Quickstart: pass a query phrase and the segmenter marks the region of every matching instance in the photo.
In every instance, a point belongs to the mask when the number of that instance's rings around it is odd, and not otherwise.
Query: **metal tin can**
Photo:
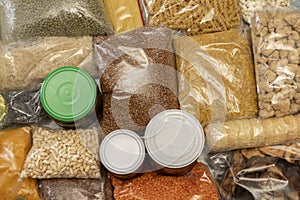
[[[105,137],[101,143],[99,152],[100,156],[100,160],[104,167],[109,171],[116,177],[123,179],[133,178],[143,172],[141,171],[145,156],[145,147],[143,142],[141,138],[134,132],[130,130],[124,129],[120,129],[110,133]]]
[[[179,110],[167,110],[160,113],[153,117],[147,126],[145,131],[144,142],[149,155],[154,162],[160,167],[159,172],[169,175],[181,175],[191,170],[197,159],[203,151],[205,140],[204,132],[202,126],[196,118],[187,112]]]
[[[65,66],[52,71],[45,79],[41,87],[40,98],[41,103],[48,116],[54,120],[59,125],[66,128],[86,127],[95,121],[99,116],[99,112],[101,108],[101,95],[98,87],[95,81],[88,73],[83,70],[73,66]]]

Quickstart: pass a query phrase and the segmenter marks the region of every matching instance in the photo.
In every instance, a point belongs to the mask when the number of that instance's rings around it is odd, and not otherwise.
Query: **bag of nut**
[[[100,121],[101,128],[105,134],[120,128],[132,130],[136,132],[142,132],[152,117],[162,111],[170,109],[179,109],[179,103],[177,97],[177,74],[175,68],[175,61],[172,46],[172,30],[167,28],[161,28],[145,27],[111,37],[101,37],[95,38],[95,59],[100,72],[100,82],[102,91],[104,94],[102,119]]]
[[[252,22],[252,35],[257,86],[259,106],[259,116],[263,118],[277,117],[294,114],[300,112],[300,34],[300,12],[284,10],[276,12],[276,11],[257,12]]]
[[[299,184],[300,180],[300,143],[289,143],[289,144],[256,148],[244,149],[228,152],[213,154],[209,155],[208,160],[213,176],[218,184],[220,193],[223,199],[229,200],[234,199],[259,200],[264,199],[297,200],[300,196],[300,188]]]
[[[50,178],[93,178],[97,179],[101,178],[100,172],[99,151],[99,133],[96,128],[84,130],[79,129],[75,130],[55,130],[39,127],[33,127],[32,131],[33,145],[26,159],[21,176],[22,177],[29,177],[41,179]]]
[[[202,33],[207,33],[223,31],[240,26],[241,22],[238,5],[238,0],[140,0],[143,10],[145,22],[152,26],[160,26],[164,25],[172,29],[186,31],[188,35],[196,35]]]

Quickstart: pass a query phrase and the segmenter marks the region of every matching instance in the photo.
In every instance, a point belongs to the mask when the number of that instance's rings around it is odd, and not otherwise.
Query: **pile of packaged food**
[[[65,200],[111,199],[122,200],[141,199],[145,200],[236,199],[258,200],[265,199],[300,199],[300,5],[299,0],[77,0],[0,0],[0,199],[46,200],[50,199]]]

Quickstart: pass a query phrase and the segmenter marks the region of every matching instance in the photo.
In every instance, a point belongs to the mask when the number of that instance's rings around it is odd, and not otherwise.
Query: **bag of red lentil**
[[[177,97],[177,76],[173,51],[172,46],[172,30],[165,28],[157,28],[148,27],[138,29],[118,35],[110,37],[101,37],[95,38],[94,45],[96,63],[100,72],[100,82],[104,95],[103,104],[104,102],[103,116],[100,124],[105,134],[120,128],[126,129],[130,129],[137,132],[143,131],[150,120],[155,114],[168,109],[179,109],[179,103]]]
[[[141,199],[145,200],[160,199],[203,199],[218,200],[220,199],[217,187],[214,182],[206,165],[200,163],[196,163],[192,170],[184,175],[180,176],[169,176],[161,175],[155,172],[149,172],[135,178],[130,179],[126,180],[122,180],[111,176],[111,180],[113,188],[113,196],[115,200]]]

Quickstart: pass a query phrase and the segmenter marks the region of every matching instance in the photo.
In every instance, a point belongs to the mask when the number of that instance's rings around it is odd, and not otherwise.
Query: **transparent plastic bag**
[[[202,33],[206,33],[222,31],[228,30],[232,28],[240,26],[241,22],[237,0],[168,0],[140,0],[144,11],[144,15],[146,19],[145,22],[152,26],[160,26],[165,25],[171,29],[182,30],[186,31],[188,35],[196,35]]]
[[[296,0],[290,0],[290,4],[292,8],[299,9],[300,9],[300,1]]]
[[[290,0],[239,0],[239,5],[241,14],[244,20],[249,24],[250,24],[255,12],[258,11],[263,11],[263,10],[272,8],[273,9],[279,9],[286,8],[290,7]]]
[[[300,12],[284,10],[286,11],[277,11],[257,12],[252,22],[252,35],[254,54],[259,105],[259,116],[263,118],[278,117],[298,113],[300,110],[300,70],[299,66],[300,62],[300,53],[299,49],[300,39],[300,21],[299,16]]]
[[[213,175],[217,183],[222,199],[245,199],[249,200],[272,199],[281,199],[294,200],[299,199],[300,195],[300,185],[299,187],[300,175],[299,161],[300,145],[297,143],[292,143],[290,144],[248,149],[236,150],[236,151],[212,154],[207,158]]]
[[[0,131],[0,189],[1,199],[15,199],[36,200],[40,199],[35,180],[30,178],[19,178],[22,171],[22,167],[26,158],[28,152],[29,152],[31,145],[30,127],[19,127],[21,128],[10,129]]]
[[[108,16],[109,16],[115,32],[119,33],[135,29],[143,26],[143,20],[142,18],[138,0],[130,0],[132,1],[124,0],[104,0],[104,2],[107,12]]]
[[[179,105],[177,97],[177,79],[175,67],[175,61],[172,49],[172,30],[165,28],[156,28],[148,27],[138,29],[108,38],[99,37],[95,39],[95,48],[96,62],[100,72],[100,82],[102,91],[105,95],[103,102],[104,106],[103,116],[100,122],[102,130],[106,134],[119,128],[130,129],[138,132],[143,130],[153,116],[158,113],[167,109],[178,109]]]
[[[27,92],[29,91],[9,92],[0,92],[0,107],[3,107],[0,110],[0,129],[19,124],[24,124],[37,123],[41,121],[47,117],[43,109],[42,109],[39,97],[40,92],[39,91]]]
[[[205,129],[207,143],[212,151],[224,151],[234,149],[257,147],[269,145],[281,144],[287,142],[291,142],[300,139],[300,114],[295,115],[291,115],[283,117],[264,119],[253,118],[249,119],[242,119],[224,122],[224,124],[216,123],[212,123],[208,125]]]
[[[97,179],[101,178],[100,172],[99,151],[99,133],[96,128],[84,130],[80,129],[74,130],[55,130],[39,127],[33,127],[32,131],[33,145],[26,159],[21,176],[22,177],[29,177],[41,179],[54,178],[93,178]]]
[[[207,34],[189,37],[197,43],[198,49],[193,48],[191,45],[186,45],[186,37],[179,37],[175,38],[174,43],[175,53],[177,54],[176,59],[177,68],[180,73],[179,84],[179,97],[181,109],[194,113],[202,124],[206,124],[219,118],[225,116],[225,120],[257,116],[258,112],[256,87],[254,69],[248,38],[246,34],[237,29],[233,29],[225,32]],[[215,69],[217,75],[214,75],[216,79],[222,79],[225,91],[226,102],[221,102],[222,98],[217,99],[216,95],[212,95],[212,89],[207,82],[210,79],[203,70],[204,65],[206,67],[210,66]],[[183,51],[186,54],[198,54],[200,60],[198,65],[189,62],[180,55]],[[222,87],[217,87],[218,83],[214,80],[212,83],[217,95],[222,97]],[[203,64],[204,58],[208,64]],[[202,50],[206,54],[199,54]],[[195,111],[198,107],[199,111]],[[215,114],[212,112],[219,112]]]
[[[155,172],[149,172],[142,175],[138,177],[126,180],[122,180],[111,176],[111,180],[113,188],[113,195],[115,200],[130,199],[141,199],[145,200],[158,199],[207,199],[216,200],[220,199],[218,191],[213,179],[211,177],[210,171],[204,164],[199,162],[200,163],[196,163],[192,170],[186,174],[181,176],[168,176],[160,175]]]
[[[92,50],[92,37],[69,38],[61,37],[47,37],[24,42],[20,42],[9,45],[4,45],[0,40],[0,61],[1,65],[0,82],[0,91],[4,91],[37,90],[40,84],[48,74],[55,69],[64,66],[75,66],[84,69],[94,77],[98,76],[97,70],[94,64]]]
[[[76,200],[80,199],[89,200],[112,200],[112,191],[110,183],[107,176],[107,173],[103,171],[101,175],[102,178],[100,179],[44,179],[38,181],[38,188],[42,199],[68,200]]]
[[[0,21],[2,29],[2,37],[5,42],[14,42],[31,38],[40,37],[55,37],[59,36],[68,37],[90,36],[111,34],[113,33],[112,28],[103,3],[103,0],[80,0],[58,1],[36,0],[2,0],[3,12],[4,13]]]

